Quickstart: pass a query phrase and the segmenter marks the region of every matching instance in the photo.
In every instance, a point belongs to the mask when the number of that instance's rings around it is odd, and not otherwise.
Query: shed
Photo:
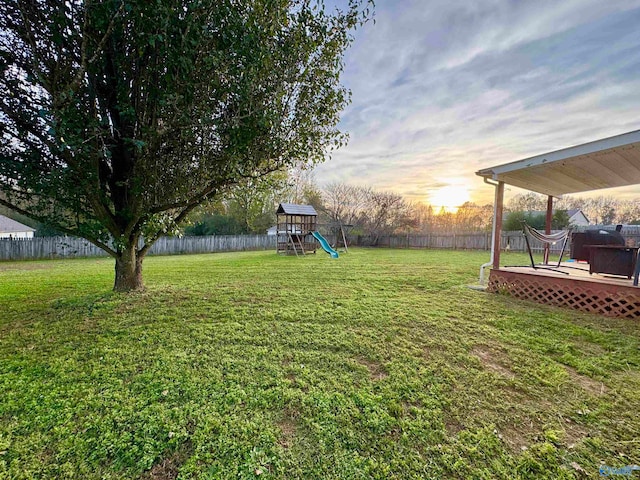
[[[35,229],[0,214],[0,238],[33,238]]]
[[[288,254],[304,254],[316,252],[316,241],[312,234],[317,230],[317,213],[313,206],[309,205],[300,205],[285,203],[281,203],[276,211],[277,221],[277,253]]]

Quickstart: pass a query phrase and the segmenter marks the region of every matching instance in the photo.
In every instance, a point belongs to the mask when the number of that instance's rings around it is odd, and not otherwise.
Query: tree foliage
[[[205,214],[195,222],[185,228],[185,235],[193,236],[216,235],[236,235],[248,233],[249,232],[244,231],[243,226],[235,217],[224,214]]]
[[[557,210],[553,212],[552,221],[552,229],[560,230],[565,229],[571,226],[570,218],[568,212],[565,210]]]
[[[346,225],[355,225],[359,219],[363,219],[363,213],[366,209],[372,189],[348,184],[341,182],[331,182],[324,188],[323,193],[324,208],[331,223]]]
[[[310,204],[322,215],[324,211],[320,192],[313,179],[312,171],[297,164],[294,168],[284,171],[275,172],[259,179],[246,182],[233,187],[230,192],[214,204],[208,203],[196,209],[189,217],[190,225],[184,228],[185,235],[211,235],[264,234],[266,230],[276,223],[276,211],[278,203]],[[321,218],[319,222],[323,223],[325,219]]]
[[[508,231],[513,231],[522,230],[523,226],[522,223],[525,222],[531,227],[535,229],[542,230],[545,228],[545,213],[533,212],[514,211],[507,214],[503,224],[503,230]]]
[[[0,7],[0,203],[66,233],[83,236],[116,258],[116,290],[142,288],[141,261],[159,235],[173,230],[194,208],[238,183],[251,181],[300,161],[320,162],[327,151],[341,145],[346,137],[336,129],[340,112],[349,100],[348,91],[339,83],[343,53],[351,39],[349,31],[367,18],[368,11],[359,0],[351,0],[347,8],[326,13],[321,4],[306,0],[179,0],[107,0],[103,1],[59,0],[5,0]]]
[[[508,231],[522,230],[522,222],[526,222],[530,227],[540,230],[544,230],[546,226],[546,214],[541,212],[532,212],[515,211],[507,213],[503,226],[503,230]],[[556,230],[567,229],[570,225],[570,219],[566,210],[556,210],[553,212],[551,228]]]
[[[226,210],[228,215],[237,221],[241,228],[243,233],[259,233],[264,234],[267,229],[275,224],[276,218],[275,212],[280,199],[287,190],[287,172],[276,172],[260,179],[244,182],[233,189],[226,202]]]
[[[529,192],[527,193],[517,194],[508,202],[508,210],[513,211],[522,211],[526,212],[535,211],[545,211],[547,207],[547,197],[537,193]]]
[[[398,230],[404,231],[416,225],[412,213],[411,206],[401,195],[391,192],[370,190],[367,197],[366,206],[361,213],[361,217],[359,222],[363,229],[364,233],[370,236],[374,244],[376,245],[381,235],[389,235]]]

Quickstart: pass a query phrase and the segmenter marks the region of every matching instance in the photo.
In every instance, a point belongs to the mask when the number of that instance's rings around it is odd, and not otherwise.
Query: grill
[[[589,261],[589,248],[585,248],[585,246],[594,245],[610,245],[625,246],[625,241],[620,232],[604,230],[594,229],[592,230],[587,230],[584,232],[576,232],[572,234],[570,256],[573,259],[581,261]]]

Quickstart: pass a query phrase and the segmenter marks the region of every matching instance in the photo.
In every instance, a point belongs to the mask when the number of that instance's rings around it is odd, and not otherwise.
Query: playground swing
[[[530,260],[530,265],[515,265],[510,267],[530,267],[535,270],[542,269],[550,270],[569,275],[568,272],[559,270],[564,255],[570,232],[570,229],[551,234],[545,234],[533,228],[523,221],[522,224],[522,232],[525,239],[527,250]],[[555,265],[548,265],[548,256],[545,256],[545,263],[541,264],[536,264],[534,260],[531,246],[530,237],[543,243],[546,249],[550,249],[551,245],[554,245],[561,241],[562,244],[558,260]]]
[[[341,223],[337,222],[331,225],[331,229],[335,232],[336,238],[335,249],[343,248],[343,253],[348,253],[348,243],[346,238],[345,229],[346,228],[348,229],[354,227],[351,225],[345,225]]]

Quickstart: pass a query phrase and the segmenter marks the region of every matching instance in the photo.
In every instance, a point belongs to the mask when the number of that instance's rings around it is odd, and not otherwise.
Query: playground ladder
[[[290,232],[288,232],[289,240],[290,240],[294,250],[294,252],[298,257],[298,252],[296,247],[296,243],[292,236]],[[302,255],[306,255],[302,242],[298,237],[298,241],[299,245]]]

